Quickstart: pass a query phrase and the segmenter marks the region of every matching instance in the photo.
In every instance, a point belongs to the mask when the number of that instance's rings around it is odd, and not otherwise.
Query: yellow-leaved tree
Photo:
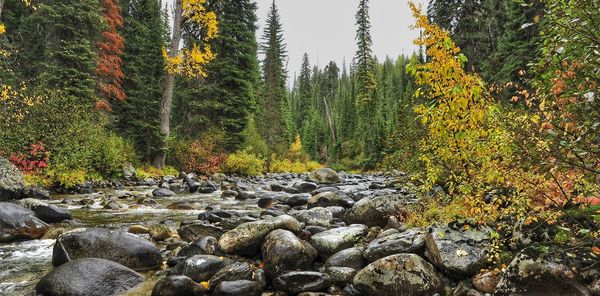
[[[161,149],[154,158],[153,165],[158,168],[165,168],[167,145],[167,141],[170,135],[170,117],[172,106],[173,93],[176,75],[184,75],[190,78],[199,77],[207,77],[205,66],[215,58],[210,45],[210,41],[216,37],[218,30],[218,23],[216,14],[206,8],[206,0],[174,0],[173,30],[171,42],[169,49],[164,49],[163,54],[166,64],[166,73],[167,77],[163,97],[161,101],[160,110],[161,127],[160,130],[162,136]],[[192,44],[186,44],[181,49],[182,27],[184,24],[192,27],[203,34],[200,41],[204,45]]]

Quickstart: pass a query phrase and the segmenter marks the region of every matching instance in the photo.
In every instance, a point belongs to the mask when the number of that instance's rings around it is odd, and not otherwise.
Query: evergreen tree
[[[122,11],[125,25],[121,33],[125,41],[125,48],[123,56],[123,70],[124,74],[123,89],[127,97],[126,101],[114,105],[115,125],[121,134],[131,139],[135,145],[140,156],[147,161],[151,161],[160,147],[156,144],[160,142],[159,121],[156,117],[156,111],[160,105],[164,80],[164,65],[162,57],[162,49],[167,40],[166,25],[162,16],[160,1],[156,0],[121,0]]]
[[[286,84],[287,74],[283,64],[286,57],[286,47],[283,36],[283,31],[278,10],[274,0],[267,18],[267,21],[262,38],[261,50],[264,55],[264,59],[262,63],[262,82],[263,90],[257,123],[261,134],[270,148],[275,151],[282,151],[287,148],[285,144],[286,129],[283,111],[287,104],[286,94],[287,96]]]
[[[309,111],[311,96],[311,72],[309,58],[307,53],[303,54],[303,59],[299,78],[297,82],[297,94],[295,98],[294,115],[296,127],[299,128],[302,124],[306,118]]]

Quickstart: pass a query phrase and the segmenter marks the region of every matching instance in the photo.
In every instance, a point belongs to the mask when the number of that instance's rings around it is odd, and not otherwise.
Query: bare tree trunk
[[[160,110],[160,118],[161,122],[160,131],[162,137],[160,150],[155,157],[152,165],[157,168],[164,168],[166,164],[166,159],[167,141],[170,135],[170,119],[172,104],[173,94],[175,79],[175,74],[167,73],[167,79],[165,85],[164,93],[161,101]],[[174,57],[178,55],[181,38],[181,26],[183,14],[182,0],[175,0],[175,11],[173,19],[173,30],[169,56]]]
[[[330,129],[333,142],[334,146],[337,143],[336,138],[335,128],[330,110],[329,109],[328,103],[326,97],[323,97],[323,102],[324,100],[326,114],[328,121],[329,127]]]

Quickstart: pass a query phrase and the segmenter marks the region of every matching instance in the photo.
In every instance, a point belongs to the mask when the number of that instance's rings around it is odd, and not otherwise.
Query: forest
[[[178,178],[193,194],[209,187],[226,196],[249,200],[244,183],[292,194],[309,193],[317,198],[328,191],[323,184],[343,184],[350,192],[314,206],[347,208],[340,218],[331,208],[332,222],[339,218],[351,228],[360,224],[390,228],[389,218],[408,227],[455,225],[464,230],[490,226],[486,255],[488,274],[504,274],[497,288],[475,290],[500,295],[551,295],[510,293],[507,267],[525,240],[542,241],[566,248],[567,261],[576,257],[598,259],[600,247],[600,0],[429,0],[425,6],[408,1],[414,20],[412,29],[419,32],[414,52],[394,57],[374,55],[369,0],[355,0],[355,54],[341,64],[331,61],[320,67],[304,53],[300,69],[289,69],[286,32],[276,0],[271,3],[264,24],[259,24],[256,2],[251,0],[174,0],[168,9],[160,0],[0,0],[0,157],[22,172],[24,186],[65,194],[82,194],[90,186],[148,185],[179,192],[168,185]],[[557,286],[569,295],[600,295],[600,266],[571,263],[590,271],[564,278],[549,270]],[[416,200],[382,210],[379,203],[354,218],[361,183],[368,199],[376,200],[379,195],[414,193]],[[352,294],[341,285],[345,295],[385,295],[403,286],[383,287],[364,270],[354,277]],[[426,259],[456,283],[477,273],[442,263],[428,252]],[[227,213],[235,225],[218,240],[218,247],[226,253],[245,254],[222,240],[251,220]],[[260,205],[264,198],[257,192],[258,206],[277,219],[298,206],[276,198],[287,209]],[[304,243],[309,240],[322,259],[337,253],[315,245],[316,232],[306,240],[297,231],[277,226],[295,233]],[[276,290],[286,286],[280,270],[265,269]],[[423,291],[409,295],[431,295],[440,290],[436,279],[425,280]],[[305,177],[314,185],[273,186],[273,182]],[[550,289],[519,279],[516,288]],[[215,280],[190,278],[212,292]],[[230,185],[210,185],[222,176],[238,179]],[[278,251],[264,240],[259,258],[268,263],[264,248]],[[318,172],[333,172],[335,181],[321,181]],[[323,288],[285,291],[290,295],[327,290]],[[308,270],[314,259],[286,270]],[[0,200],[9,195],[0,177]],[[468,257],[464,247],[453,254],[459,259]],[[425,237],[427,251],[434,238]],[[217,214],[205,219],[225,219]],[[151,295],[189,295],[157,293]]]

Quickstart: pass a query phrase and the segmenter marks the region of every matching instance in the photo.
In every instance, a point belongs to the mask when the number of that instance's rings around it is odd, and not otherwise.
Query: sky
[[[336,61],[340,67],[345,59],[348,66],[355,53],[356,49],[355,33],[356,35],[355,14],[360,0],[276,0],[281,19],[288,52],[288,72],[291,82],[296,73],[299,73],[303,54],[308,53],[311,64],[323,67],[331,61]],[[416,50],[413,40],[418,36],[418,32],[409,28],[414,22],[409,9],[407,0],[370,0],[370,13],[372,29],[373,49],[374,54],[382,61],[387,56],[394,58],[401,54],[410,54]],[[257,0],[258,8],[257,14],[259,21],[259,28],[256,34],[260,41],[266,18],[273,0]],[[426,0],[416,0],[420,3],[426,8]]]

